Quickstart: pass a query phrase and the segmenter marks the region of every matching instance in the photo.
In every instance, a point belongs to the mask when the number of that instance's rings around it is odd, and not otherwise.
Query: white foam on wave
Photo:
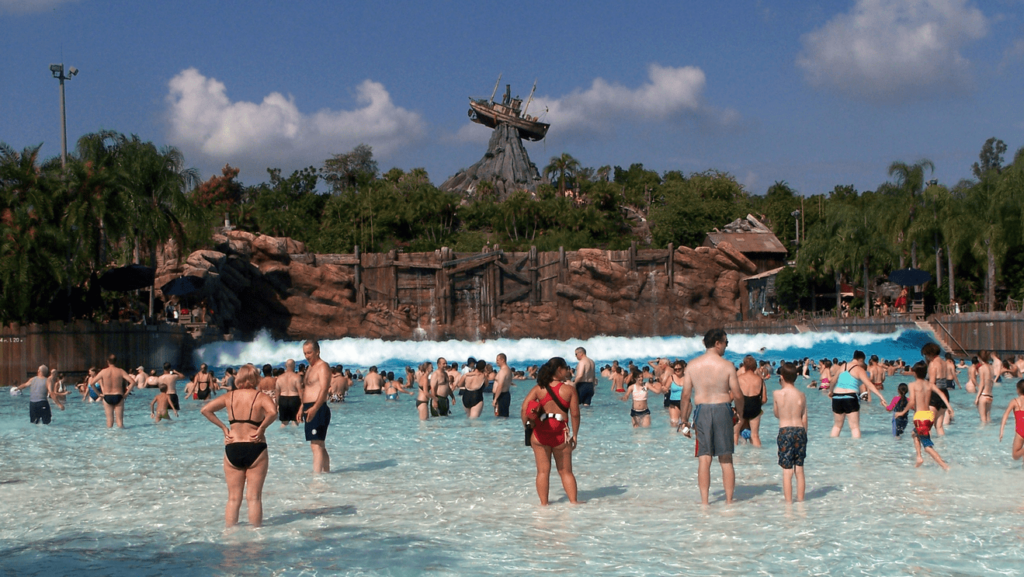
[[[572,362],[576,347],[584,347],[591,358],[602,361],[663,357],[674,358],[691,358],[705,351],[701,337],[618,337],[600,336],[588,339],[563,341],[548,339],[497,339],[481,341],[386,341],[378,339],[347,338],[321,341],[321,357],[330,363],[363,367],[388,363],[412,364],[444,357],[460,363],[469,357],[492,361],[498,353],[506,353],[510,363],[542,362],[553,356],[561,356]],[[822,332],[818,333],[785,334],[729,335],[729,351],[733,354],[760,354],[763,347],[765,355],[794,350],[811,350],[823,343],[836,343],[849,346],[864,346],[898,339],[902,335],[901,331],[887,334]],[[302,343],[297,341],[280,341],[272,339],[267,332],[260,332],[253,342],[226,342],[210,344],[196,350],[196,361],[220,367],[235,366],[246,363],[280,365],[290,358],[303,363]]]

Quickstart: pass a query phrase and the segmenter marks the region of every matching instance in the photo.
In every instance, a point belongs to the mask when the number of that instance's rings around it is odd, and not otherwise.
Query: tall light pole
[[[65,92],[64,94],[64,81],[78,74],[78,70],[74,67],[68,68],[68,75],[65,76],[63,63],[58,64],[51,64],[49,68],[54,78],[58,79],[60,84],[61,133],[62,168],[66,167],[67,148],[66,125]]]

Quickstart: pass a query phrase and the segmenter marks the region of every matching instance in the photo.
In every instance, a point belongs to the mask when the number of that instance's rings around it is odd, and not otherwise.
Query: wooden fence
[[[457,253],[446,247],[431,253],[404,253],[393,250],[387,253],[363,254],[357,246],[353,254],[316,254],[290,255],[292,259],[309,264],[336,264],[351,267],[357,303],[361,306],[378,304],[394,310],[406,305],[416,305],[418,309],[430,308],[438,324],[452,324],[456,318],[467,316],[478,323],[486,323],[498,315],[503,305],[520,301],[536,304],[560,302],[555,285],[569,281],[569,262],[580,258],[575,251],[540,252],[534,246],[527,252],[504,251],[497,245],[485,247],[479,253]],[[644,274],[659,270],[667,273],[669,285],[673,282],[674,263],[671,257],[674,248],[671,244],[667,249],[638,250],[635,241],[628,250],[602,251],[611,262],[619,264],[629,270]]]
[[[160,371],[164,362],[169,362],[177,368],[184,369],[191,367],[191,355],[194,341],[183,327],[169,324],[141,325],[126,323],[95,324],[87,321],[79,321],[66,326],[60,322],[38,325],[11,325],[0,328],[0,384],[7,386],[22,383],[36,373],[38,366],[44,364],[51,368],[55,367],[76,379],[87,371],[90,366],[106,367],[106,357],[111,353],[117,356],[119,366],[130,371],[139,366]]]

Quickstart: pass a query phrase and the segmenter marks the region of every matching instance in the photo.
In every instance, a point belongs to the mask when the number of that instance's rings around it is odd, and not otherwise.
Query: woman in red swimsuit
[[[572,470],[571,453],[576,447],[580,418],[578,395],[574,387],[566,384],[572,377],[572,373],[564,359],[556,357],[549,360],[537,373],[537,384],[525,397],[521,410],[521,417],[525,427],[532,427],[530,443],[535,455],[537,469],[536,486],[542,507],[548,505],[549,481],[552,455],[566,493],[571,504],[578,504],[576,480]],[[567,435],[567,420],[572,419],[571,435]]]

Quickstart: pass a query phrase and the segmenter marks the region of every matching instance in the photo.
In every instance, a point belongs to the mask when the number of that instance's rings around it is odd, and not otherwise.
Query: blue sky
[[[653,170],[728,170],[755,195],[782,179],[805,195],[826,192],[841,183],[872,190],[886,180],[889,162],[932,159],[939,181],[951,185],[968,176],[983,142],[993,135],[1008,143],[1009,156],[1024,144],[1024,1],[908,0],[677,2],[260,2],[127,2],[112,0],[0,0],[0,140],[18,149],[41,143],[45,157],[60,154],[58,86],[47,66],[61,61],[82,71],[66,84],[69,140],[106,128],[179,147],[206,178],[227,163],[242,168],[241,179],[249,184],[265,180],[268,165],[289,170],[315,164],[364,142],[372,145],[382,169],[425,167],[436,184],[482,157],[490,130],[467,121],[467,96],[488,96],[499,73],[525,99],[535,78],[538,98],[530,110],[553,124],[545,141],[526,144],[532,159],[542,169],[551,157],[568,151],[586,166],[643,164]]]

